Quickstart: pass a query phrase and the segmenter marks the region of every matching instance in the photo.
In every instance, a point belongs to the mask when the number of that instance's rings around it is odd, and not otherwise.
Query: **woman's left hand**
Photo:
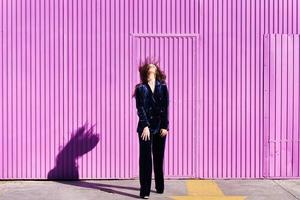
[[[167,135],[168,134],[168,130],[164,129],[161,129],[160,132],[160,136],[163,137]]]

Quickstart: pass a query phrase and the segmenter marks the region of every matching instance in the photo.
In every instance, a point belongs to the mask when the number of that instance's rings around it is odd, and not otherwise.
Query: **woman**
[[[147,59],[144,63],[140,65],[139,70],[141,83],[136,85],[134,95],[136,99],[136,106],[139,119],[137,130],[139,138],[139,149],[140,153],[139,162],[140,193],[140,197],[145,198],[149,198],[151,185],[152,168],[151,147],[152,146],[153,159],[155,178],[155,186],[157,193],[164,193],[163,163],[165,144],[166,136],[169,130],[168,110],[169,102],[169,95],[167,86],[165,81],[166,77],[165,73],[158,66],[157,62],[153,62]]]

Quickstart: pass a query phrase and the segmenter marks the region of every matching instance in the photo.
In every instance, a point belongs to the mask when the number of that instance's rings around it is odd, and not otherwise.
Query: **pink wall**
[[[291,35],[285,34],[283,35],[275,34],[265,35],[264,42],[264,79],[267,80],[264,85],[264,117],[265,121],[264,126],[264,157],[265,161],[264,170],[264,175],[268,177],[300,177],[300,162],[299,155],[300,151],[299,116],[300,112],[299,108],[299,57],[300,42],[299,35]]]
[[[138,81],[136,65],[138,59],[150,55],[160,56],[162,68],[167,72],[167,79],[171,95],[170,104],[170,133],[167,140],[165,164],[166,177],[237,178],[288,177],[299,177],[299,164],[284,162],[279,164],[272,154],[275,148],[273,142],[269,146],[268,137],[275,135],[275,130],[264,128],[272,121],[263,120],[265,116],[275,116],[272,109],[267,114],[264,110],[268,104],[268,94],[264,93],[264,82],[272,78],[264,74],[264,58],[273,54],[264,54],[264,35],[273,33],[282,34],[300,34],[300,3],[296,0],[245,1],[231,0],[161,0],[105,0],[101,1],[91,0],[84,1],[38,0],[0,0],[0,151],[0,179],[47,179],[48,172],[56,166],[55,160],[59,152],[66,152],[61,168],[63,176],[70,170],[70,161],[74,153],[83,150],[75,145],[70,151],[64,151],[71,142],[71,133],[87,122],[91,124],[96,123],[96,131],[100,136],[100,140],[93,149],[78,159],[79,178],[130,178],[138,176],[138,143],[136,131],[137,119],[134,100],[131,96],[134,84]],[[293,131],[287,130],[287,135],[300,138],[298,128],[295,124]],[[299,150],[299,142],[293,141],[292,152]],[[287,165],[285,171],[276,171],[277,166]],[[277,112],[276,116],[289,116],[284,108],[281,114]],[[95,140],[89,140],[85,147],[93,146]],[[276,100],[286,94],[276,94]],[[294,97],[296,107],[299,99]],[[295,84],[295,93],[299,85]],[[284,147],[277,151],[285,151]],[[269,69],[275,66],[270,64]]]
[[[169,87],[170,103],[170,133],[166,147],[165,166],[165,172],[168,177],[191,177],[195,176],[197,155],[196,138],[199,131],[196,126],[196,121],[199,115],[199,102],[198,104],[199,97],[196,90],[198,83],[199,70],[194,66],[198,66],[198,47],[199,39],[197,34],[131,34],[132,48],[132,55],[136,55],[132,59],[131,70],[132,68],[132,83],[137,83],[139,79],[135,66],[137,66],[140,59],[149,56],[159,57],[161,61],[160,65],[167,75],[167,82]],[[134,152],[138,152],[138,141],[134,139]],[[138,120],[136,113],[132,111],[134,122]],[[136,105],[132,104],[133,109]],[[137,162],[134,167],[138,166]]]

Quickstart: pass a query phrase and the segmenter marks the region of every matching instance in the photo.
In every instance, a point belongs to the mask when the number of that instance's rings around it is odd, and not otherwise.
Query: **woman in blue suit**
[[[140,153],[139,160],[139,165],[140,193],[140,197],[145,198],[149,198],[151,185],[152,164],[151,149],[153,154],[153,159],[155,179],[155,186],[157,193],[164,193],[164,185],[163,164],[165,144],[166,139],[169,129],[168,109],[169,105],[169,92],[165,81],[166,77],[165,73],[159,68],[158,64],[147,59],[144,63],[140,65],[139,70],[141,83],[136,85],[134,94],[136,101],[137,114],[139,118],[137,129],[139,140],[139,149]]]

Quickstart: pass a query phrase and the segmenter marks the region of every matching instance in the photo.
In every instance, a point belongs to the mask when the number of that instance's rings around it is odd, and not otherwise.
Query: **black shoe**
[[[161,190],[158,190],[157,188],[156,192],[160,194],[161,194],[165,191]]]

